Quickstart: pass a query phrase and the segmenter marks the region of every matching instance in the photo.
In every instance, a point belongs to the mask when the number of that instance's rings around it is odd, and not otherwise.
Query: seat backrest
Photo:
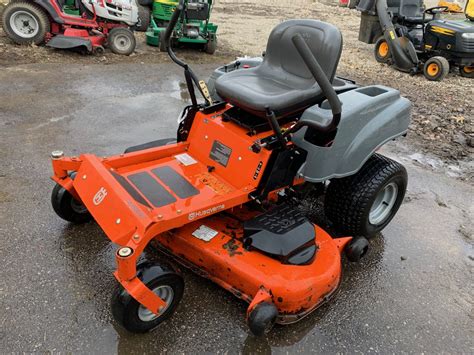
[[[280,69],[280,73],[283,80],[296,81],[302,78],[304,82],[309,81],[314,82],[313,76],[305,64],[292,41],[292,37],[299,32],[303,37],[326,74],[331,81],[334,77],[342,51],[342,36],[338,28],[330,24],[315,20],[288,20],[275,27],[271,33],[267,45],[266,54],[263,62],[260,68],[263,72],[267,69],[274,73]]]
[[[399,13],[401,17],[412,18],[419,18],[423,17],[423,0],[400,0],[400,8]]]

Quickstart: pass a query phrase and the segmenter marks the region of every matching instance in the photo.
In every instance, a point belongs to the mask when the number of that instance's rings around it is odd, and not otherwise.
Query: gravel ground
[[[337,75],[351,78],[364,85],[381,84],[397,88],[414,103],[412,122],[408,139],[412,146],[437,162],[426,165],[446,164],[456,170],[464,170],[463,178],[472,180],[474,170],[472,161],[474,140],[474,111],[473,107],[474,87],[472,79],[463,78],[453,72],[442,82],[429,82],[421,75],[411,76],[376,62],[372,54],[373,46],[358,42],[359,12],[311,0],[218,0],[215,7],[212,20],[219,25],[219,47],[215,57],[191,50],[184,50],[180,53],[187,60],[193,63],[222,63],[238,55],[260,55],[264,49],[269,34],[272,28],[283,20],[293,18],[315,18],[335,24],[341,29],[344,39],[344,48]],[[108,52],[103,56],[82,56],[73,52],[58,51],[36,46],[22,47],[12,44],[0,30],[0,66],[9,66],[24,63],[60,62],[85,63],[93,62],[107,64],[123,62],[142,63],[158,63],[167,61],[167,57],[154,48],[145,45],[143,33],[138,34],[138,47],[136,53],[129,57],[118,56]]]

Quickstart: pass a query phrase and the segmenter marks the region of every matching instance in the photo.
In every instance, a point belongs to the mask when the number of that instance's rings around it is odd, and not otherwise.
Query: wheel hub
[[[32,38],[38,34],[39,30],[39,25],[35,17],[31,14],[25,11],[16,11],[10,18],[10,26],[15,34],[24,38]]]
[[[369,216],[369,222],[373,225],[377,225],[383,223],[389,216],[395,204],[398,194],[398,185],[393,182],[384,187],[377,195],[371,208]]]
[[[163,314],[170,306],[172,302],[174,297],[174,293],[173,288],[167,285],[162,285],[153,289],[152,292],[153,292],[164,301],[166,302],[166,306],[165,306],[160,310],[158,315],[155,314],[142,305],[139,306],[138,311],[138,316],[141,321],[146,322],[150,322],[154,320]]]
[[[116,37],[115,42],[116,47],[121,50],[126,51],[130,46],[130,41],[128,37],[124,35],[120,35]]]
[[[436,63],[432,63],[428,66],[427,70],[428,74],[432,76],[434,76],[438,74],[439,70],[439,68],[437,64]]]

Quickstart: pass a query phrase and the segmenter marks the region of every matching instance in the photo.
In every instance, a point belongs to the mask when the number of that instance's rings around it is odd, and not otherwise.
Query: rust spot
[[[234,239],[230,239],[227,243],[223,244],[223,249],[225,249],[231,257],[235,256],[237,254],[241,255],[244,254],[240,251],[238,251],[239,247],[236,243]]]

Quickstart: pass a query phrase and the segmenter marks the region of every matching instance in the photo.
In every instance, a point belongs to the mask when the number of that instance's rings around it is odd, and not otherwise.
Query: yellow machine
[[[474,0],[467,0],[466,6],[465,9],[465,14],[468,19],[472,21],[474,21]]]
[[[463,11],[463,9],[460,3],[456,0],[441,0],[438,2],[438,6],[440,6],[447,7],[447,11],[449,12],[456,13],[462,13]]]

